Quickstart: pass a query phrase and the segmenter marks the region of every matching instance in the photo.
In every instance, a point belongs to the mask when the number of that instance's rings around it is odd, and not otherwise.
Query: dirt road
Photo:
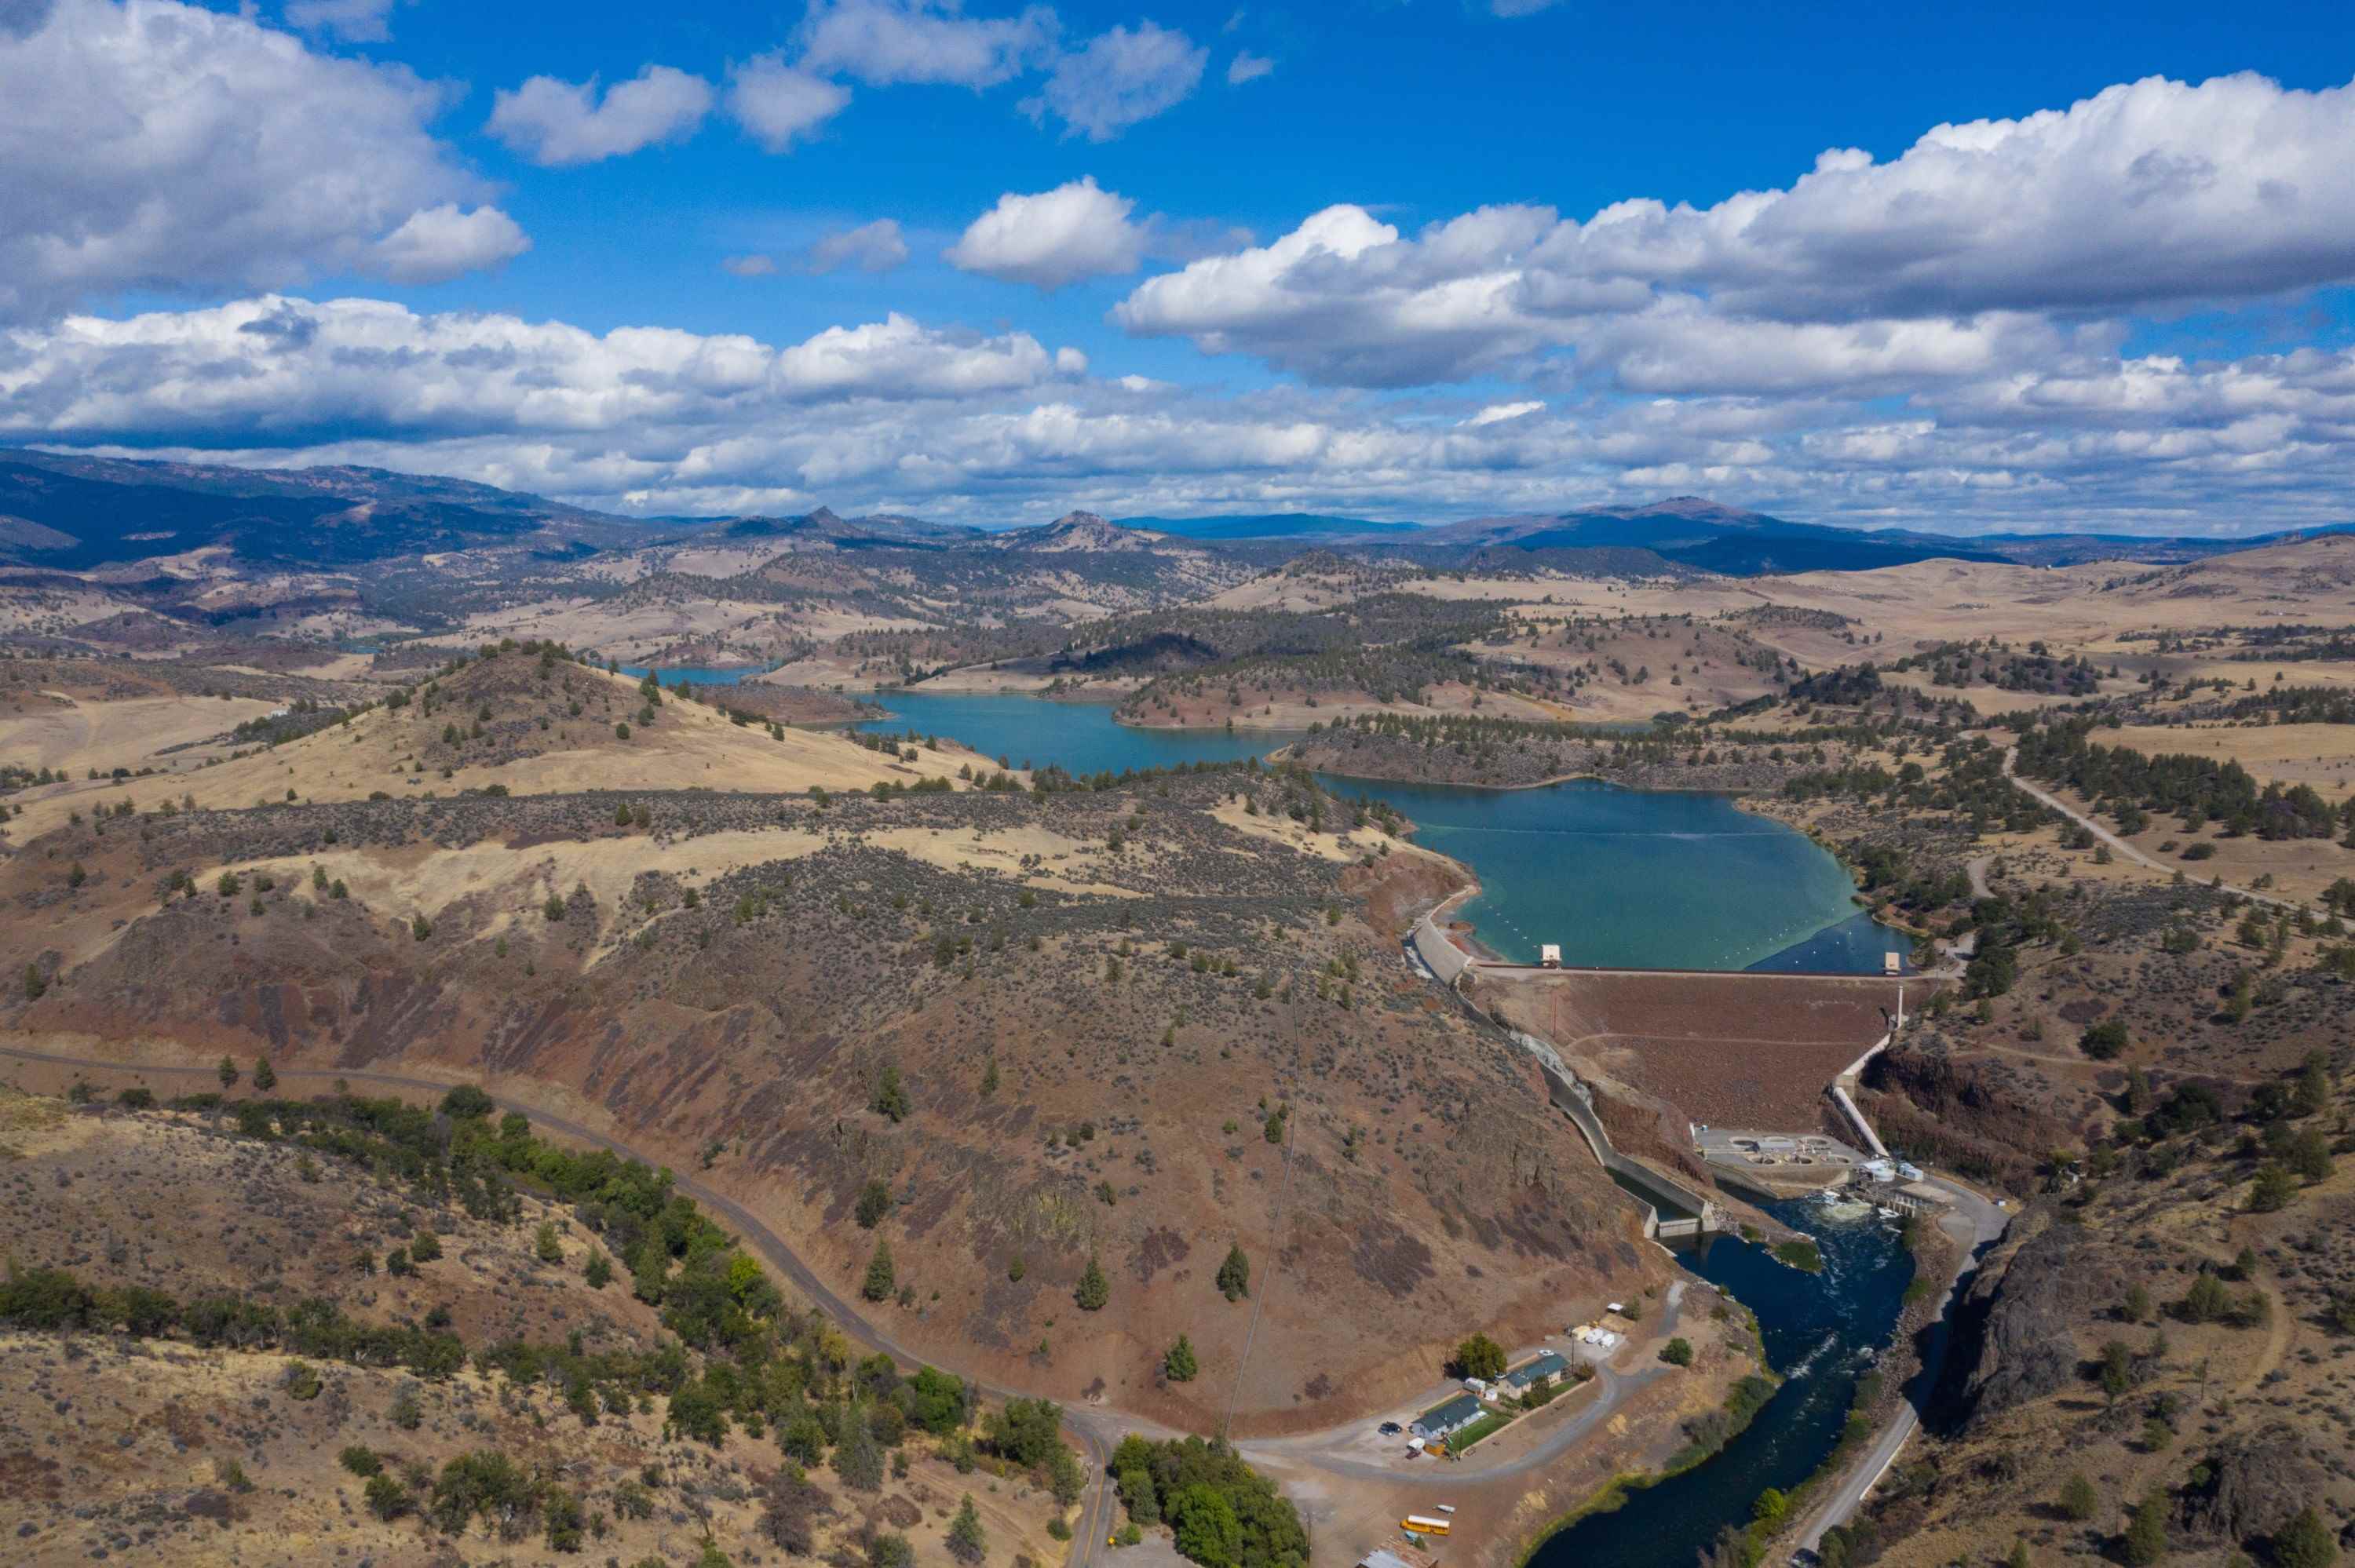
[[[1302,1465],[1338,1477],[1434,1489],[1533,1470],[1555,1459],[1609,1416],[1627,1393],[1665,1371],[1649,1367],[1625,1375],[1599,1367],[1600,1398],[1529,1451],[1491,1469],[1433,1467],[1417,1472],[1341,1457],[1374,1418],[1287,1438],[1237,1443],[1239,1452]],[[935,1364],[900,1344],[837,1292],[743,1204],[675,1171],[674,1187],[722,1219],[741,1240],[861,1346],[910,1365]],[[1157,1440],[1184,1434],[1108,1405],[1064,1405],[1065,1426],[1086,1457],[1093,1478],[1082,1499],[1070,1568],[1086,1568],[1117,1523],[1116,1502],[1106,1466],[1112,1448],[1129,1432]],[[366,1070],[282,1066],[276,1069],[281,1084],[347,1082],[353,1085],[439,1097],[460,1080],[424,1079]],[[214,1068],[74,1057],[0,1044],[0,1057],[87,1072],[211,1079]],[[485,1088],[498,1108],[526,1115],[543,1132],[658,1167],[663,1161],[605,1134]],[[1669,1287],[1660,1335],[1674,1334],[1685,1286],[1681,1280]],[[989,1398],[1034,1397],[1033,1391],[1000,1388],[969,1379]]]
[[[2151,858],[2091,817],[2069,805],[2046,789],[2018,776],[2015,771],[2017,747],[2006,747],[2003,758],[2003,775],[2018,789],[2089,832],[2096,840],[2135,863],[2173,876],[2182,869]],[[2263,905],[2289,911],[2307,908],[2301,902],[2229,885],[2220,885],[2217,890]]]

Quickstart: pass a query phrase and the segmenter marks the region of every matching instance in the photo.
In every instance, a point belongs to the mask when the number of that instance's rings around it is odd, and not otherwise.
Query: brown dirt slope
[[[737,725],[717,708],[665,696],[652,707],[635,682],[583,665],[517,652],[467,662],[456,673],[424,682],[404,705],[378,707],[296,740],[212,766],[117,782],[80,779],[22,792],[13,832],[19,842],[126,799],[149,809],[167,800],[220,810],[288,800],[354,801],[379,793],[406,799],[497,787],[516,796],[596,789],[862,789],[879,782],[913,783],[924,773],[837,736],[789,729],[777,738],[757,725]],[[951,773],[970,756],[958,753],[934,772]]]
[[[1423,1386],[1445,1349],[1474,1326],[1523,1340],[1659,1272],[1622,1199],[1544,1098],[1527,1058],[1416,983],[1400,962],[1378,831],[1310,833],[1280,808],[1289,782],[1224,774],[1047,798],[979,792],[815,803],[695,792],[652,797],[652,829],[615,825],[612,796],[357,803],[140,819],[29,848],[0,874],[12,975],[35,963],[52,981],[38,1001],[12,987],[5,1030],[20,1041],[72,1042],[81,1054],[268,1052],[286,1062],[477,1075],[677,1162],[709,1160],[707,1180],[750,1204],[847,1292],[887,1238],[906,1291],[885,1316],[909,1344],[1004,1384],[1112,1399],[1203,1430],[1221,1416],[1250,1336],[1239,1427],[1323,1426]],[[539,870],[594,853],[645,856],[639,874],[602,882]],[[1204,1375],[1186,1387],[1158,1388],[1156,1369],[1178,1332],[1191,1336]],[[1231,1245],[1251,1258],[1252,1296],[1231,1305],[1212,1281]],[[1075,1310],[1071,1291],[1092,1255],[1112,1281],[1111,1310]],[[399,862],[430,866],[486,855],[491,874],[397,882]],[[890,1191],[892,1214],[872,1235],[851,1214],[869,1181]],[[887,1067],[908,1090],[903,1119],[876,1109]],[[1434,863],[1402,848],[1390,857],[1420,891]],[[198,890],[161,900],[173,870],[190,872]],[[233,896],[216,891],[219,868],[243,868]],[[323,892],[301,868],[338,868]]]
[[[666,1429],[659,1398],[584,1422],[561,1386],[470,1366],[445,1379],[343,1361],[304,1362],[277,1351],[202,1347],[178,1337],[0,1330],[0,1531],[10,1563],[284,1564],[454,1562],[487,1546],[506,1562],[694,1561],[707,1537],[740,1563],[774,1551],[760,1532],[765,1484],[784,1466],[774,1440],[737,1428],[714,1446]],[[516,1223],[477,1221],[341,1159],[234,1135],[208,1117],[80,1107],[0,1091],[0,1248],[16,1268],[68,1267],[88,1287],[142,1286],[194,1300],[218,1291],[282,1306],[319,1298],[368,1325],[434,1322],[478,1350],[511,1338],[604,1352],[649,1351],[667,1339],[654,1311],[631,1297],[625,1273],[598,1290],[581,1274],[591,1244],[568,1209],[525,1197]],[[1054,1502],[1022,1476],[958,1476],[935,1442],[915,1435],[902,1450],[910,1464],[871,1493],[856,1492],[821,1468],[815,1551],[861,1554],[868,1531],[904,1533],[922,1568],[951,1568],[945,1529],[961,1496],[975,1495],[989,1538],[989,1563],[1060,1561],[1066,1550],[1045,1536]],[[540,1516],[517,1519],[504,1540],[478,1521],[453,1537],[413,1512],[388,1522],[365,1506],[363,1479],[338,1460],[350,1446],[369,1449],[390,1477],[433,1476],[453,1457],[491,1449],[581,1499],[586,1552],[550,1551]],[[354,1257],[404,1248],[431,1226],[443,1252],[403,1277],[357,1269]],[[559,1259],[542,1260],[534,1239],[543,1219],[559,1226]]]

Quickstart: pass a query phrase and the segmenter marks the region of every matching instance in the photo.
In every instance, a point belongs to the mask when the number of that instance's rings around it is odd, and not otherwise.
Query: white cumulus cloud
[[[1226,76],[1229,86],[1238,86],[1270,75],[1276,69],[1273,59],[1252,54],[1246,50],[1238,52],[1230,64]]]
[[[203,310],[150,313],[122,320],[72,315],[48,329],[17,329],[0,342],[0,433],[243,432],[247,439],[329,426],[426,435],[642,433],[712,423],[756,425],[790,406],[831,399],[956,397],[1029,389],[1071,371],[1028,334],[991,336],[929,326],[893,312],[880,322],[827,329],[798,344],[773,346],[745,334],[701,334],[670,328],[623,327],[602,334],[500,313],[421,313],[389,302],[263,296]]]
[[[189,294],[290,286],[322,274],[419,265],[426,249],[458,257],[445,208],[478,207],[492,192],[430,132],[447,97],[403,68],[326,56],[250,17],[163,0],[56,0],[16,29],[0,27],[0,317],[37,317],[126,290]],[[473,219],[471,253],[495,260],[516,252],[522,238],[503,213]]]
[[[1462,421],[1465,428],[1476,428],[1518,418],[1545,409],[1546,404],[1538,400],[1525,400],[1487,406]]]
[[[483,207],[463,211],[453,202],[415,213],[371,249],[372,269],[399,283],[431,283],[503,263],[529,249],[529,240],[517,223],[497,207]]]
[[[684,142],[711,111],[711,82],[667,66],[649,66],[634,78],[609,88],[601,102],[596,96],[596,82],[559,82],[551,75],[537,75],[512,91],[498,91],[485,131],[537,164],[559,165],[620,157],[661,142]]]
[[[910,252],[900,225],[896,219],[883,218],[829,234],[810,245],[798,259],[800,270],[812,274],[823,274],[849,267],[867,273],[887,272],[907,261]]]
[[[1070,132],[1099,143],[1111,140],[1133,125],[1163,113],[1188,97],[1199,85],[1208,59],[1208,49],[1193,44],[1186,35],[1144,20],[1135,28],[1116,25],[1079,49],[1058,57],[1040,94],[1023,102],[1024,111],[1041,122],[1049,113],[1064,121]]]
[[[389,18],[397,0],[291,0],[284,8],[287,22],[304,30],[324,32],[352,42],[379,42],[389,38]]]
[[[851,101],[849,89],[787,64],[780,54],[773,53],[755,58],[732,69],[727,103],[729,113],[770,153],[782,153],[844,109]]]
[[[977,90],[1000,84],[1030,69],[1050,53],[1060,28],[1053,10],[1035,5],[1010,17],[965,16],[956,0],[814,0],[800,31],[801,65],[815,72],[846,75],[871,86],[918,83],[961,85]]]
[[[519,89],[498,91],[486,130],[506,145],[543,165],[557,166],[583,164],[631,154],[655,143],[682,140],[693,133],[712,108],[712,87],[700,77],[666,66],[648,65],[635,78],[610,88],[599,101],[595,80],[575,84],[545,76],[531,77]]]
[[[1635,198],[1612,204],[1582,223],[1539,206],[1486,207],[1404,237],[1356,205],[1327,208],[1273,244],[1207,258],[1139,285],[1118,313],[1132,332],[1186,335],[1211,353],[1247,353],[1317,380],[1381,387],[1458,379],[1544,353],[1575,348],[1584,373],[1620,374],[1651,389],[1726,389],[1722,360],[1780,358],[1786,368],[1743,383],[1756,388],[1981,372],[1998,352],[2061,335],[2019,317],[2080,318],[2192,303],[2239,303],[2355,279],[2354,86],[2307,93],[2244,74],[2192,85],[2154,79],[2111,88],[2064,111],[1934,128],[1886,164],[1853,150],[1831,150],[1785,189],[1741,193],[1706,209]]]
[[[1130,272],[1139,265],[1147,237],[1144,227],[1130,220],[1134,200],[1101,187],[1091,175],[1031,196],[1007,193],[969,226],[944,257],[959,269],[1051,290],[1089,277]]]

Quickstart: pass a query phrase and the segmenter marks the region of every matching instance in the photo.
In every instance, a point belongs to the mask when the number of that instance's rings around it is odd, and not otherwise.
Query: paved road
[[[1236,1447],[1245,1457],[1305,1463],[1331,1474],[1432,1489],[1456,1488],[1523,1474],[1550,1463],[1612,1414],[1625,1394],[1671,1372],[1665,1363],[1622,1374],[1605,1365],[1597,1367],[1598,1397],[1577,1415],[1552,1431],[1529,1451],[1501,1464],[1483,1467],[1477,1462],[1416,1464],[1407,1467],[1335,1457],[1335,1432],[1309,1434],[1299,1437],[1241,1442]],[[1658,1331],[1673,1336],[1679,1320],[1685,1281],[1671,1283]],[[1371,1421],[1339,1431],[1361,1434]]]
[[[1955,1300],[1975,1274],[1978,1258],[2002,1234],[2010,1215],[1973,1190],[1942,1177],[1927,1178],[1948,1195],[1955,1204],[1940,1224],[1965,1249],[1965,1261],[1940,1303],[1939,1314],[1924,1348],[1923,1369],[1913,1383],[1907,1403],[1875,1441],[1851,1466],[1809,1516],[1798,1542],[1798,1557],[1811,1561],[1826,1531],[1850,1519],[1920,1425],[1920,1408],[1938,1382],[1945,1356]]]
[[[726,1220],[747,1245],[789,1279],[857,1343],[915,1367],[933,1363],[897,1342],[830,1287],[770,1229],[741,1203],[675,1171],[674,1187]],[[1080,1522],[1068,1568],[1084,1568],[1108,1534],[1114,1509],[1108,1463],[1111,1449],[1124,1433],[1139,1430],[1154,1437],[1178,1435],[1153,1423],[1123,1416],[1106,1408],[1065,1405],[1065,1425],[1085,1456],[1095,1478],[1082,1499]],[[658,1168],[663,1162],[615,1139],[530,1105],[491,1093],[489,1097],[501,1109],[524,1113],[541,1129]],[[0,1056],[88,1071],[211,1078],[215,1069],[79,1058],[0,1045]],[[280,1081],[343,1079],[354,1084],[440,1095],[453,1086],[450,1083],[353,1069],[322,1069],[284,1066],[276,1069]],[[971,1380],[987,1398],[1031,1397],[1026,1391],[1001,1389]]]
[[[2088,831],[2100,842],[2137,864],[2172,875],[2185,868],[2162,863],[2130,845],[2091,816],[2073,808],[2042,788],[2018,776],[2015,768],[2017,747],[2006,747],[2003,758],[2003,775],[2018,789]],[[2217,890],[2274,907],[2295,911],[2307,907],[2301,902],[2229,885],[2222,885]]]
[[[747,1207],[682,1172],[674,1171],[674,1187],[725,1220],[747,1245],[794,1284],[814,1306],[836,1320],[851,1340],[909,1365],[939,1364],[900,1344],[838,1294]],[[1082,1510],[1071,1568],[1084,1568],[1117,1521],[1108,1457],[1122,1436],[1134,1432],[1156,1439],[1184,1435],[1160,1424],[1106,1405],[1064,1404],[1065,1425],[1086,1457],[1095,1476]],[[1362,1421],[1297,1436],[1237,1444],[1244,1453],[1264,1451],[1332,1474],[1436,1487],[1476,1478],[1460,1468],[1405,1470],[1340,1457],[1369,1423]],[[1627,1390],[1642,1386],[1665,1368],[1618,1375],[1604,1368],[1603,1397],[1530,1453],[1476,1477],[1518,1474],[1556,1457],[1613,1409]],[[211,1079],[215,1068],[74,1057],[0,1045],[0,1056],[85,1071]],[[497,1107],[524,1114],[545,1131],[654,1166],[664,1162],[607,1135],[486,1089]],[[364,1070],[279,1066],[281,1083],[346,1080],[350,1084],[440,1096],[453,1083]],[[1684,1287],[1681,1280],[1671,1286],[1661,1332],[1674,1332]],[[1037,1397],[1033,1391],[1002,1388],[969,1379],[988,1398]]]

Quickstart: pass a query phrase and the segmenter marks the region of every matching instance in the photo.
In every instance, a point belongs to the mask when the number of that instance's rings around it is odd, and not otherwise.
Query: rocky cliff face
[[[2083,1318],[2086,1302],[2112,1300],[2125,1287],[2081,1226],[2052,1223],[2049,1215],[2033,1211],[2013,1224],[2009,1239],[1984,1265],[1958,1311],[1954,1351],[1948,1366],[1946,1415],[1966,1432],[1983,1428],[2010,1410],[2059,1390],[2074,1377],[2078,1365],[2072,1328]]]
[[[2216,1448],[2207,1467],[2208,1483],[2184,1497],[2179,1512],[2186,1528],[2208,1538],[2236,1542],[2266,1542],[2275,1537],[2325,1490],[2326,1478],[2317,1446],[2308,1435],[2287,1422],[2275,1422],[2254,1433],[2232,1436]]]

